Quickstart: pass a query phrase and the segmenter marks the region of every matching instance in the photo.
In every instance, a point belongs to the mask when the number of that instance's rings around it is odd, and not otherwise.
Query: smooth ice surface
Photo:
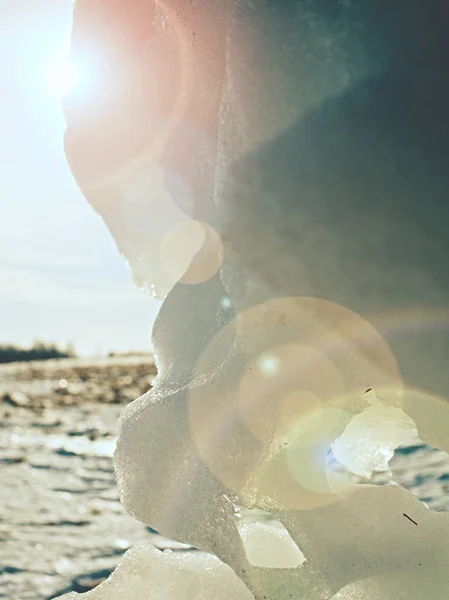
[[[243,542],[245,553],[249,563],[253,566],[257,567],[286,569],[284,568],[296,568],[307,560],[284,528],[277,523],[256,523],[249,523],[238,526],[239,532]]]

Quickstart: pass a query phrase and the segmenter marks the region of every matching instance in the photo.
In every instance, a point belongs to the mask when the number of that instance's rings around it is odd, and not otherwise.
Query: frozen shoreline
[[[2,470],[0,513],[0,586],[5,598],[17,600],[45,600],[70,590],[84,591],[106,577],[115,567],[122,554],[133,544],[149,541],[160,548],[181,549],[182,545],[171,542],[125,514],[118,495],[112,462],[120,415],[126,402],[146,391],[156,371],[151,359],[139,357],[96,361],[68,360],[4,365],[0,366],[0,463]],[[110,390],[121,386],[121,397]]]
[[[127,357],[96,361],[70,360],[4,365],[0,367],[0,463],[2,468],[0,513],[0,587],[8,600],[46,600],[72,590],[84,591],[102,580],[114,569],[122,554],[135,543],[149,542],[160,548],[187,551],[186,547],[166,539],[125,514],[119,500],[111,459],[117,434],[119,417],[126,403],[147,390],[156,372],[151,358]],[[394,482],[408,488],[435,510],[449,510],[449,457],[443,452],[419,444],[398,449],[391,463]],[[386,474],[376,474],[373,481],[380,484],[388,482]]]

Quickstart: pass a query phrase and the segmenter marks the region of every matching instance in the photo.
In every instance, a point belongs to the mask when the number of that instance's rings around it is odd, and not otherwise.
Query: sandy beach
[[[120,503],[112,463],[112,456],[116,442],[120,415],[125,405],[149,390],[157,371],[151,356],[143,356],[89,360],[61,360],[0,365],[0,462],[2,474],[0,500],[0,597],[12,600],[48,600],[71,590],[81,592],[93,588],[114,569],[122,554],[134,544],[148,540],[161,550],[190,551],[187,547],[167,539],[127,515]],[[392,475],[376,474],[372,481],[380,485],[393,481],[408,488],[434,510],[449,510],[449,457],[443,452],[428,447],[417,440],[414,444],[399,448],[391,462]]]

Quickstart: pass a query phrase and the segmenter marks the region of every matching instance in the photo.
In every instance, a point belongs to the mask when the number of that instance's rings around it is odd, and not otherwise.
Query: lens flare
[[[399,412],[404,401],[401,376],[393,354],[376,329],[359,315],[346,308],[318,298],[278,298],[239,313],[228,327],[233,327],[237,337],[233,352],[221,367],[213,384],[196,387],[190,391],[189,412],[191,432],[198,452],[207,466],[222,483],[239,496],[243,506],[256,506],[265,510],[309,510],[333,503],[343,496],[360,490],[363,486],[352,485],[328,472],[327,459],[333,441],[341,436],[350,422],[369,407],[365,391],[374,388],[386,410]],[[212,341],[197,363],[197,376],[209,371],[227,330],[226,326]],[[373,445],[383,442],[382,435],[373,439]]]

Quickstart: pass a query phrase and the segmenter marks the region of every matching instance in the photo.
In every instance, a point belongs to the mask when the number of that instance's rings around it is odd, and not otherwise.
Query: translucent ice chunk
[[[404,110],[402,101],[428,88],[426,61],[444,54],[423,27],[418,1],[381,2],[378,14],[365,9],[369,2],[78,1],[80,24],[86,6],[109,35],[99,37],[107,45],[125,42],[109,63],[125,65],[122,102],[99,124],[107,122],[106,133],[94,127],[89,137],[68,127],[67,145],[78,179],[95,207],[102,214],[138,281],[165,299],[152,334],[160,375],[149,393],[126,408],[114,459],[121,496],[128,513],[172,538],[211,554],[164,554],[138,547],[127,554],[117,572],[88,597],[94,600],[446,600],[449,588],[449,517],[430,511],[402,487],[329,482],[325,459],[329,449],[352,471],[369,477],[373,470],[385,469],[396,446],[418,433],[420,440],[445,450],[449,448],[449,405],[414,391],[401,399],[402,381],[394,354],[371,324],[342,304],[355,307],[364,314],[409,302],[448,302],[433,280],[437,271],[415,269],[416,252],[427,254],[413,224],[413,199],[421,205],[406,184],[414,169],[402,171],[416,152],[418,171],[429,161],[410,140],[422,138],[424,112]],[[307,561],[264,525],[236,528],[233,505],[263,509],[282,523]],[[187,143],[177,130],[188,120],[208,143]],[[210,246],[190,221],[200,219],[218,230]],[[366,387],[392,391],[387,401],[360,399]],[[130,146],[119,171],[111,147]],[[197,268],[205,244],[205,254],[217,260]],[[141,85],[141,63],[146,63],[149,85]],[[395,66],[384,82],[381,76],[384,64]],[[178,283],[188,264],[195,274]],[[422,51],[424,47],[439,49],[435,56]],[[386,31],[388,40],[383,53],[380,42]],[[107,85],[111,100],[121,99]]]
[[[369,408],[353,418],[340,437],[335,440],[331,447],[336,459],[352,472],[366,478],[370,478],[373,471],[388,471],[388,461],[394,456],[394,450],[402,444],[411,440],[418,436],[414,421],[398,408],[383,405],[371,390],[367,395],[370,404]]]
[[[187,552],[179,553],[168,551],[162,552],[150,545],[141,545],[128,551],[111,577],[95,589],[85,594],[70,593],[59,600],[73,600],[84,598],[91,600],[168,600],[252,600],[253,596],[230,568],[214,556],[198,552]]]
[[[252,566],[268,568],[296,568],[307,560],[292,539],[285,528],[277,524],[256,522],[242,525],[238,527],[248,561]]]

